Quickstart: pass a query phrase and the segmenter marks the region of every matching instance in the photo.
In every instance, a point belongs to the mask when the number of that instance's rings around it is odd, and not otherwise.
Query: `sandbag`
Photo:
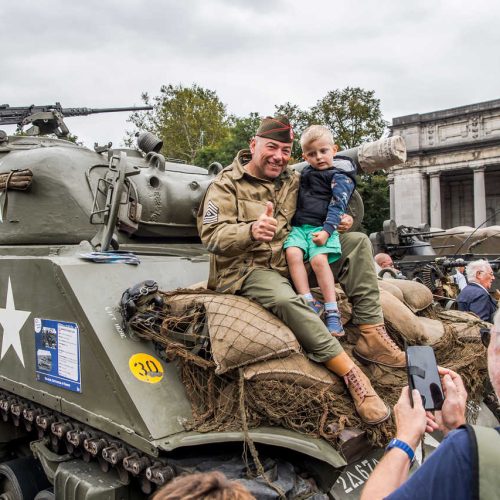
[[[277,380],[307,388],[316,386],[329,387],[337,393],[341,394],[345,392],[344,385],[340,378],[323,366],[308,359],[304,354],[294,353],[285,358],[274,359],[258,362],[244,368],[244,378],[247,380]]]
[[[433,302],[433,296],[431,291],[423,284],[415,281],[395,279],[389,279],[384,281],[386,281],[400,289],[402,291],[405,304],[415,313],[420,311],[430,306]]]
[[[432,345],[438,342],[443,337],[444,333],[444,326],[441,321],[425,317],[417,317],[417,319],[424,330],[424,334],[426,338],[425,344]]]
[[[402,302],[404,302],[404,298],[403,293],[399,287],[395,286],[389,282],[389,279],[380,280],[379,278],[378,283],[379,290],[384,290],[390,293]]]
[[[389,323],[391,327],[397,331],[406,339],[413,342],[421,342],[425,337],[425,332],[416,315],[403,303],[394,296],[385,290],[380,290],[380,301],[385,321]]]
[[[481,337],[480,332],[480,328],[491,328],[491,323],[482,320],[474,314],[469,312],[454,310],[443,310],[438,313],[438,319],[449,325],[455,337],[464,340],[472,340],[479,341]]]
[[[172,295],[166,299],[170,310],[169,314],[162,324],[162,331],[167,337],[180,321],[189,326],[206,324],[210,339],[212,356],[216,366],[215,373],[222,374],[236,368],[270,358],[286,356],[292,353],[301,351],[300,345],[291,330],[277,318],[258,304],[243,297],[227,294],[200,293]]]

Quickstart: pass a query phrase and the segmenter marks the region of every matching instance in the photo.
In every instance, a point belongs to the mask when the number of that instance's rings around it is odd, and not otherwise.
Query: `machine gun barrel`
[[[444,230],[443,231],[439,231],[417,232],[410,232],[406,233],[406,232],[402,233],[401,236],[425,236],[432,235],[430,236],[437,235],[445,235],[449,236],[454,235],[458,235],[465,234],[464,230],[459,232],[448,233]]]
[[[123,112],[152,110],[154,106],[135,106],[133,107],[104,108],[62,108],[61,111],[64,117],[77,116],[84,116],[92,114],[104,113]]]
[[[12,107],[7,104],[0,105],[0,125],[16,125],[19,127],[26,124],[31,118],[38,113],[56,112],[65,117],[83,116],[100,113],[123,112],[135,111],[152,110],[153,106],[137,106],[113,108],[89,108],[83,107],[67,108],[63,108],[59,102],[54,103],[56,104],[38,106],[34,105],[22,107]]]

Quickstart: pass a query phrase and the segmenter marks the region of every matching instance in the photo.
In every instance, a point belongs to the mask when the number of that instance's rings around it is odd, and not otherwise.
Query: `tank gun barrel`
[[[58,101],[54,104],[46,105],[35,105],[20,107],[12,107],[7,104],[0,105],[0,125],[15,125],[21,127],[31,121],[30,118],[39,113],[57,113],[65,117],[84,116],[92,114],[104,113],[137,111],[152,110],[153,106],[137,106],[109,108],[89,108],[85,107],[63,108]]]

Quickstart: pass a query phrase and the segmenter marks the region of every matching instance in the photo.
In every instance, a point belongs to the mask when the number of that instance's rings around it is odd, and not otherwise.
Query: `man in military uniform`
[[[238,294],[255,300],[278,317],[289,326],[311,359],[322,364],[343,378],[354,400],[358,414],[365,422],[375,424],[390,418],[390,410],[376,394],[368,379],[343,350],[337,339],[331,336],[323,322],[295,292],[290,284],[283,245],[291,227],[291,221],[295,211],[300,175],[287,167],[291,152],[293,132],[286,116],[265,117],[250,144],[250,150],[241,150],[231,165],[224,169],[209,187],[198,214],[198,228],[201,239],[211,253],[211,261],[208,287],[219,292]],[[353,305],[353,322],[359,326],[361,336],[355,347],[355,355],[366,362],[373,362],[394,367],[405,367],[404,355],[389,337],[384,327],[370,242],[364,234],[358,233],[341,234],[342,257],[332,265],[334,276],[342,286]]]

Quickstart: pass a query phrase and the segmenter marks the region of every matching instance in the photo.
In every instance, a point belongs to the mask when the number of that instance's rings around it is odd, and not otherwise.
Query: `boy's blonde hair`
[[[300,141],[301,149],[313,142],[321,138],[326,138],[333,145],[335,144],[332,132],[326,127],[322,125],[311,125],[303,132],[301,136]]]

